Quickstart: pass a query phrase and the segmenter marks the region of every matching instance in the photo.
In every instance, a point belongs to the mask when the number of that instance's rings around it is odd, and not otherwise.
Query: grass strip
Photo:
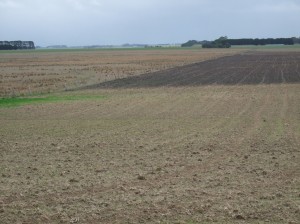
[[[35,97],[20,97],[4,98],[0,98],[0,107],[14,107],[31,104],[47,103],[60,102],[72,101],[81,100],[97,100],[106,98],[103,96],[82,96],[84,95],[74,96],[69,95],[65,96],[55,96]]]

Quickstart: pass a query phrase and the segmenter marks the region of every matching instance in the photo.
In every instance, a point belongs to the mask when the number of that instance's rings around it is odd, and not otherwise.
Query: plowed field
[[[28,99],[25,104],[0,105],[0,223],[179,223],[282,223],[297,224],[300,219],[300,110],[299,53],[278,53],[274,52],[237,55],[144,75],[139,77],[110,82],[79,91],[59,92],[39,101]],[[61,99],[46,103],[49,99]],[[41,65],[36,72],[43,70]]]
[[[198,63],[142,75],[123,79],[119,79],[93,86],[92,87],[97,87],[116,88],[120,87],[125,88],[170,86],[189,86],[206,85],[219,84],[224,85],[247,84],[261,84],[284,83],[300,83],[300,53],[290,53],[258,53],[254,53],[230,56]]]
[[[6,53],[0,52],[0,96],[13,96],[28,95],[40,93],[47,93],[55,91],[60,91],[107,81],[122,78],[138,75],[193,63],[206,60],[234,54],[243,51],[238,49],[224,50],[220,49],[214,50],[191,49],[191,50],[180,49],[136,50],[94,50],[52,51],[47,52],[39,51],[28,53],[21,51]]]

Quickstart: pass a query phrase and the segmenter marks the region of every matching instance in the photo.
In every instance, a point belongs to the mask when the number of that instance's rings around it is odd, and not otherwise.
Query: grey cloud
[[[189,39],[214,39],[221,35],[227,35],[231,37],[257,37],[300,36],[293,23],[300,20],[300,1],[294,0],[254,0],[250,1],[230,0],[225,1],[221,0],[124,0],[53,0],[49,1],[35,0],[0,0],[0,23],[1,27],[0,39],[15,40],[15,39],[32,40],[41,45],[60,44],[77,45],[100,44],[121,44],[126,42],[135,43],[171,43],[187,41]],[[25,29],[24,24],[28,25]]]

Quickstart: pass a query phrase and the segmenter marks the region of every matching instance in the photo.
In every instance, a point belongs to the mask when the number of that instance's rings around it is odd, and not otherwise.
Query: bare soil
[[[281,78],[281,83],[269,84],[243,85],[236,81],[233,85],[167,86],[152,88],[103,88],[57,93],[61,95],[76,95],[105,96],[100,99],[29,105],[0,109],[0,223],[299,223],[300,216],[300,83],[286,83]],[[284,67],[283,71],[294,71],[294,58],[299,54],[291,55],[290,62],[286,67],[273,64],[277,68]],[[262,64],[258,64],[258,71],[268,71]],[[290,73],[284,72],[285,80],[291,80]],[[264,59],[267,67],[271,69],[264,55],[257,55]],[[226,62],[223,69],[230,71]],[[281,58],[276,54],[269,57]],[[299,73],[293,72],[295,77]]]
[[[11,96],[30,95],[40,93],[46,93],[70,89],[103,82],[116,79],[138,75],[193,63],[210,59],[214,59],[222,56],[231,55],[245,50],[234,49],[230,50],[211,50],[193,49],[189,50],[179,49],[164,49],[160,50],[94,50],[63,52],[65,51],[53,52],[39,52],[37,49],[36,52],[0,53],[0,96]]]
[[[206,61],[152,73],[145,74],[138,76],[119,79],[90,86],[89,88],[101,87],[110,88],[134,88],[149,87],[172,86],[186,86],[209,85],[214,85],[218,84],[223,85],[248,84],[260,84],[283,83],[300,83],[300,52],[250,52]]]

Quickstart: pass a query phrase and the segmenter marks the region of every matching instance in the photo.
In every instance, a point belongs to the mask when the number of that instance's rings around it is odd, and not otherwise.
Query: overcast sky
[[[181,43],[191,39],[202,40],[210,40],[226,35],[231,38],[250,38],[285,37],[300,36],[300,0],[168,0],[0,0],[0,40],[33,40],[36,45],[44,46],[58,44],[65,44],[69,46],[80,45],[107,44],[142,43],[154,44],[163,43]]]

